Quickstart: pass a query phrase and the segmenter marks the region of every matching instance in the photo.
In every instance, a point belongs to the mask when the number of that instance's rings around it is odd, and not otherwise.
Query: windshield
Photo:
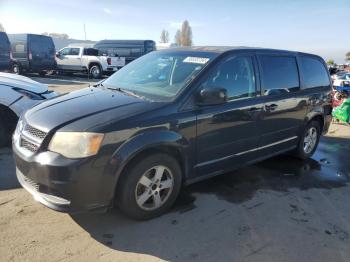
[[[105,81],[103,82],[103,86],[108,88],[123,89],[152,100],[157,101],[172,101],[177,95],[191,80],[195,78],[198,74],[209,62],[211,54],[208,54],[197,56],[192,53],[190,57],[186,51],[186,53],[178,52],[167,53],[161,52],[152,52],[132,62],[118,71]]]

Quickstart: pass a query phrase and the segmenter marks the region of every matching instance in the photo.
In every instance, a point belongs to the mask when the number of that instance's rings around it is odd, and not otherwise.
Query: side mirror
[[[58,59],[60,57],[60,53],[58,52],[57,51],[55,55]]]
[[[228,100],[227,94],[227,90],[225,88],[213,87],[208,87],[210,88],[205,88],[200,91],[197,104],[201,106],[206,105],[214,105],[226,103]]]

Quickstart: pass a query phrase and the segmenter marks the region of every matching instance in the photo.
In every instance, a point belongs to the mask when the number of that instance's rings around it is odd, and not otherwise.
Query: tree
[[[178,29],[175,35],[175,40],[174,38],[175,43],[179,46],[181,46],[181,31]]]
[[[333,59],[329,59],[327,62],[328,65],[334,65],[335,63]]]
[[[190,26],[188,21],[186,20],[185,20],[182,25],[181,32],[181,45],[184,46],[192,46],[192,31],[191,26]]]
[[[0,24],[0,32],[5,32],[5,29],[1,23]]]
[[[168,43],[169,41],[169,34],[167,30],[163,29],[161,33],[160,39],[160,43]]]
[[[179,46],[191,46],[193,45],[192,36],[192,31],[191,26],[190,26],[188,21],[186,19],[182,24],[181,29],[177,30],[176,34],[175,35],[175,43]]]
[[[345,61],[346,59],[346,61],[350,61],[350,52],[347,52],[346,55]]]

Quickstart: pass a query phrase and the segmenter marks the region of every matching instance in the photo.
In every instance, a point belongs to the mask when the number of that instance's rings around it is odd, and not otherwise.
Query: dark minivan
[[[38,201],[55,210],[69,212],[103,209],[118,205],[123,212],[134,219],[148,219],[164,213],[174,202],[182,186],[213,176],[289,151],[303,159],[312,156],[316,149],[321,134],[327,132],[331,119],[331,81],[325,62],[318,56],[304,53],[278,50],[250,48],[228,48],[202,47],[156,51],[139,58],[96,86],[73,92],[44,102],[27,111],[19,122],[13,138],[13,148],[17,169],[18,180]]]
[[[12,59],[11,46],[7,35],[6,32],[0,32],[0,71],[5,71],[10,70],[11,61]]]
[[[48,36],[32,34],[8,34],[9,38],[12,48],[13,56],[13,60],[14,58],[12,69],[14,73],[19,74],[23,72],[33,72],[38,73],[41,75],[45,75],[48,71],[55,70],[57,66],[55,58],[55,47],[52,38]]]
[[[118,56],[121,57],[125,57],[125,65],[132,61],[148,53],[156,50],[156,43],[152,40],[101,40],[93,46],[98,50],[100,55],[104,55],[114,57]]]

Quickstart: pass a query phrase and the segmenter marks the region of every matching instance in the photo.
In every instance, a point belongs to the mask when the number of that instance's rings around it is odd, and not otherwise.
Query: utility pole
[[[86,42],[86,31],[85,22],[84,24],[84,30],[85,40]]]

